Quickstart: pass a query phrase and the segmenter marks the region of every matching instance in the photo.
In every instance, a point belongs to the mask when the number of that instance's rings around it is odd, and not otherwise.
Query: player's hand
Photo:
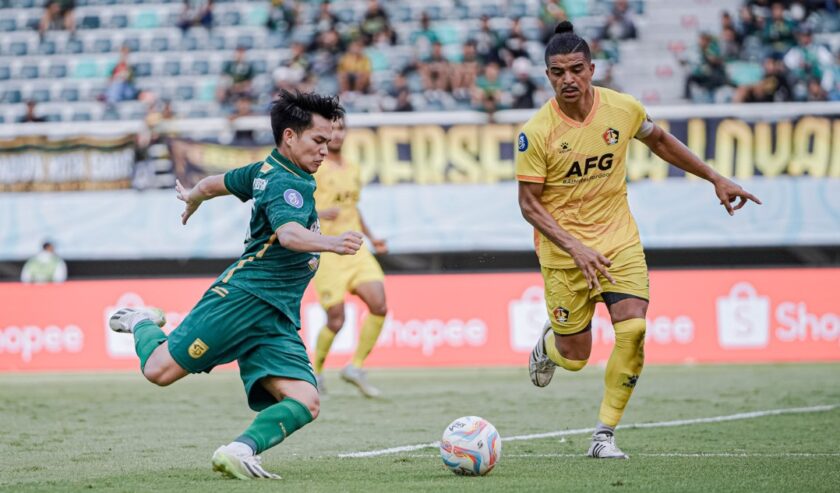
[[[371,239],[371,242],[374,248],[375,254],[388,254],[388,248],[386,240],[382,239]]]
[[[363,242],[363,236],[361,233],[353,231],[348,231],[334,238],[334,246],[332,251],[340,255],[353,255],[359,250]]]
[[[182,223],[185,226],[189,218],[198,208],[201,204],[201,201],[190,199],[190,195],[191,189],[186,189],[177,178],[175,187],[176,191],[176,197],[185,203],[185,209],[181,215]]]
[[[318,214],[319,219],[326,220],[335,220],[338,216],[340,212],[340,208],[336,207],[332,207],[319,211]]]
[[[729,179],[723,178],[714,183],[715,187],[715,192],[721,203],[726,209],[730,216],[734,215],[735,211],[741,208],[746,204],[747,200],[751,200],[757,204],[763,203],[758,198],[746,191],[740,186]],[[740,199],[736,205],[731,204],[737,199]]]
[[[602,254],[580,243],[580,244],[571,250],[569,252],[578,268],[581,270],[587,282],[589,289],[595,288],[600,291],[602,290],[598,277],[599,272],[614,285],[615,281],[609,273],[607,269],[611,264],[610,260]]]

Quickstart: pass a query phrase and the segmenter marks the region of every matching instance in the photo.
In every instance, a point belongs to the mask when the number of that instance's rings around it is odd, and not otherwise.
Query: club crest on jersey
[[[612,128],[608,128],[603,134],[603,138],[607,145],[613,145],[618,143],[619,139],[619,131]]]
[[[303,205],[304,201],[302,195],[297,191],[293,189],[288,189],[284,192],[283,197],[286,203],[295,208],[300,209]]]
[[[524,152],[528,147],[529,143],[527,137],[524,132],[520,132],[519,136],[518,137],[518,149],[520,152]]]
[[[559,306],[553,310],[553,314],[555,319],[558,323],[564,323],[568,321],[569,314],[569,310],[565,308]]]

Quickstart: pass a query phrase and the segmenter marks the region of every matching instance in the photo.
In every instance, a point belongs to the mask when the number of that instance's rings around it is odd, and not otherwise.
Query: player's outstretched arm
[[[190,189],[186,188],[176,179],[176,194],[177,198],[185,203],[185,209],[181,216],[182,220],[182,224],[186,224],[190,216],[196,211],[203,201],[219,196],[230,194],[224,183],[224,174],[208,176],[199,181],[196,186]]]
[[[655,125],[652,132],[648,135],[640,139],[644,143],[658,156],[667,162],[689,173],[693,174],[710,182],[715,186],[715,192],[721,203],[730,215],[745,205],[748,199],[760,205],[762,203],[759,199],[731,180],[725,178],[695,155],[681,142],[672,135]],[[738,203],[732,206],[736,199],[740,199]]]
[[[337,236],[328,236],[313,232],[296,222],[289,222],[277,228],[276,232],[279,243],[285,248],[301,252],[331,252],[343,255],[354,255],[362,245],[363,238],[360,232],[349,231]]]
[[[599,272],[612,283],[616,283],[607,270],[611,263],[604,255],[588,247],[561,227],[543,206],[539,198],[542,194],[543,184],[539,183],[519,182],[519,204],[523,217],[533,226],[551,241],[571,255],[577,266],[583,273],[589,288],[601,289],[597,274]]]

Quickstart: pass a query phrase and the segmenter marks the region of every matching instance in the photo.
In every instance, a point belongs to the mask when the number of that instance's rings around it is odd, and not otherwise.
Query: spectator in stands
[[[560,22],[569,20],[566,11],[562,5],[562,0],[546,0],[541,3],[538,18],[540,22],[541,32],[540,38],[543,44],[547,44],[550,39],[555,33],[555,28]]]
[[[790,85],[787,80],[784,63],[777,55],[766,57],[763,64],[764,70],[763,78],[755,84],[740,86],[736,89],[733,99],[735,103],[770,102],[777,102],[790,101],[792,98],[792,90]]]
[[[74,11],[75,7],[75,0],[51,0],[46,4],[38,29],[42,39],[46,31],[51,30],[66,30],[73,34],[76,28],[75,15]]]
[[[812,29],[807,26],[801,26],[797,33],[797,44],[786,53],[783,59],[787,68],[798,83],[794,93],[801,94],[808,93],[806,80],[814,79],[822,79],[825,72],[829,70],[833,60],[832,54],[828,48],[813,41]]]
[[[313,42],[309,46],[308,51],[311,56],[311,71],[322,76],[335,74],[339,58],[346,48],[344,42],[334,25],[330,30],[318,34]]]
[[[511,67],[515,59],[522,58],[528,58],[527,45],[527,40],[522,32],[521,23],[519,18],[514,18],[511,29],[501,47],[500,54],[504,63],[507,67]]]
[[[515,78],[514,82],[511,87],[510,92],[513,100],[512,104],[512,108],[517,109],[530,109],[535,107],[535,95],[538,89],[537,85],[531,80],[530,72],[532,65],[528,58],[518,58],[512,63],[512,68]]]
[[[275,83],[275,88],[278,92],[284,90],[291,92],[297,90],[301,90],[303,85],[308,77],[310,68],[310,62],[306,55],[306,48],[301,42],[294,42],[291,46],[289,59],[283,61],[274,71],[272,75]]]
[[[267,28],[272,31],[277,31],[281,26],[285,27],[287,31],[292,31],[297,25],[299,18],[300,6],[293,0],[271,0],[269,8],[269,12],[266,24]]]
[[[825,73],[822,82],[822,86],[828,93],[829,100],[834,101],[840,101],[840,50],[838,50],[836,54],[836,58],[830,69]]]
[[[108,105],[114,105],[122,101],[137,99],[137,91],[134,84],[134,69],[129,63],[130,48],[126,45],[123,45],[120,50],[120,57],[116,65],[112,69],[105,95],[105,100]]]
[[[478,55],[475,40],[470,39],[462,46],[462,57],[460,63],[452,64],[451,71],[452,76],[451,80],[452,92],[456,100],[463,101],[469,101],[470,97],[470,92],[475,85],[478,75],[481,71],[481,64]]]
[[[27,100],[26,103],[26,112],[24,116],[20,118],[20,123],[37,122],[43,122],[47,121],[46,118],[37,115],[36,110],[36,102],[33,100]]]
[[[820,80],[815,78],[811,78],[808,82],[807,87],[807,92],[806,101],[811,102],[821,102],[828,101],[829,97],[827,93],[821,85]]]
[[[444,92],[449,92],[451,87],[452,72],[450,63],[443,53],[442,45],[439,41],[435,41],[432,46],[431,54],[425,61],[420,64],[419,69],[420,74],[424,91],[431,92],[439,91]]]
[[[67,267],[65,262],[55,253],[55,249],[53,243],[47,239],[43,244],[40,252],[26,261],[21,272],[21,282],[28,283],[59,283],[64,282],[67,278]]]
[[[374,40],[377,34],[384,31],[388,33],[391,44],[395,44],[396,40],[396,35],[391,28],[389,18],[386,11],[379,4],[378,0],[368,0],[368,4],[363,19],[359,28],[362,35],[362,39],[365,46],[371,44]]]
[[[724,27],[721,32],[720,49],[722,59],[726,62],[735,61],[741,59],[741,47],[738,41],[736,30],[732,27]]]
[[[627,0],[615,0],[612,11],[607,17],[606,23],[602,29],[601,38],[619,40],[636,39],[637,35],[636,28],[629,11],[629,5]]]
[[[739,10],[739,18],[736,24],[736,31],[738,32],[739,36],[742,41],[749,37],[758,36],[760,31],[758,22],[749,6],[744,5]]]
[[[430,18],[426,12],[423,12],[419,21],[420,25],[419,30],[412,33],[410,42],[413,47],[416,61],[426,62],[432,55],[432,48],[434,44],[439,42],[438,34],[430,27]]]
[[[605,43],[601,40],[593,38],[589,43],[590,53],[592,60],[605,60],[615,63],[618,59],[615,44],[610,42],[606,43],[610,46],[605,46]]]
[[[318,11],[312,22],[315,26],[316,32],[321,33],[331,30],[339,23],[338,17],[334,14],[332,12],[330,8],[330,1],[325,0],[320,3]]]
[[[238,119],[254,115],[252,100],[246,96],[241,96],[236,98],[233,111],[228,117],[229,123],[233,131],[233,136],[230,145],[255,145],[256,141],[253,134],[253,130],[241,128],[237,123]]]
[[[774,53],[785,53],[789,48],[795,44],[794,32],[796,24],[785,16],[784,4],[780,2],[774,2],[771,7],[771,17],[765,21],[762,37],[762,42],[771,48]]]
[[[484,68],[484,73],[477,79],[473,94],[473,105],[476,110],[483,111],[491,115],[501,107],[503,95],[503,88],[499,77],[500,73],[500,68],[497,62],[490,62]]]
[[[368,57],[364,54],[362,40],[357,38],[350,43],[347,53],[339,60],[337,71],[340,91],[344,97],[349,96],[352,98],[351,93],[367,93],[370,87],[370,79],[372,71],[371,63]]]
[[[394,111],[399,112],[410,112],[414,111],[410,96],[411,96],[411,92],[407,89],[402,89],[404,90],[399,91],[397,95]]]
[[[238,46],[235,51],[233,60],[225,64],[223,70],[223,79],[221,84],[219,85],[220,89],[219,99],[224,104],[228,104],[241,97],[251,98],[252,81],[255,75],[253,66],[246,58],[246,48],[243,46]]]
[[[401,71],[396,73],[391,85],[387,91],[387,97],[383,98],[381,110],[386,111],[413,111],[413,106],[411,102],[411,91],[405,73]]]
[[[177,25],[185,36],[191,27],[201,26],[209,30],[213,27],[213,0],[207,0],[206,3],[197,8],[193,8],[192,0],[183,0],[182,8],[178,18]]]
[[[206,0],[205,2],[198,10],[196,18],[196,24],[201,26],[208,30],[209,30],[213,27],[214,19],[214,14],[213,10],[214,6],[214,0]]]
[[[493,62],[497,63],[501,61],[499,54],[499,50],[502,42],[499,35],[490,25],[490,17],[483,15],[480,21],[480,28],[475,37],[477,53],[482,64],[487,64]]]
[[[692,90],[694,85],[708,92],[708,96],[713,96],[714,92],[728,83],[728,78],[718,42],[709,32],[703,32],[700,36],[698,45],[700,60],[686,80],[684,91],[684,97],[687,99],[692,99]]]

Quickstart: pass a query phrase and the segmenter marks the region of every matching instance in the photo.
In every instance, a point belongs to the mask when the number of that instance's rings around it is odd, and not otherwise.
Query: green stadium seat
[[[437,35],[440,42],[445,45],[452,44],[460,44],[461,42],[459,31],[454,25],[441,23],[434,26],[434,31]]]
[[[579,17],[582,17],[590,15],[589,2],[588,0],[563,0],[562,4],[569,18],[573,20]]]
[[[245,17],[245,24],[252,26],[264,26],[268,19],[268,9],[263,5],[258,5],[249,9]]]
[[[371,62],[372,70],[375,72],[388,70],[390,66],[389,60],[386,54],[381,50],[377,48],[368,48],[365,53]]]
[[[199,85],[198,90],[198,94],[195,95],[197,100],[206,101],[215,101],[216,95],[216,87],[217,83],[216,80],[203,80]]]
[[[88,59],[79,59],[74,69],[73,74],[74,78],[94,78],[99,76],[98,67],[95,61]]]
[[[730,62],[726,64],[727,71],[730,78],[735,84],[740,85],[754,84],[762,79],[763,75],[763,69],[759,63],[751,62]]]
[[[147,29],[159,27],[159,23],[156,11],[140,11],[134,18],[131,23],[132,28]]]

